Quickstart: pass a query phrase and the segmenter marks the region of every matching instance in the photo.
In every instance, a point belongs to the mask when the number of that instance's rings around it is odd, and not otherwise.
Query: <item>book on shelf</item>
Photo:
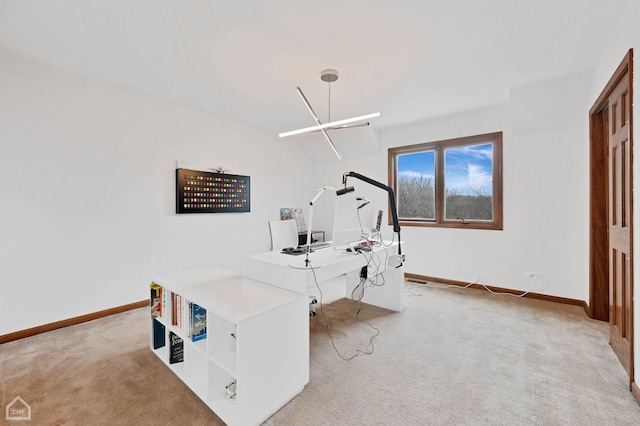
[[[182,329],[182,298],[180,295],[176,295],[177,305],[177,320],[176,324],[178,328]]]
[[[167,295],[166,297],[167,292],[163,289],[162,291],[161,300],[161,309],[160,316],[164,318],[166,314],[167,310],[166,309],[167,304],[166,306]]]
[[[175,325],[176,321],[175,300],[175,293],[171,292],[170,291],[170,295],[171,319],[171,325]]]
[[[189,302],[189,330],[188,332],[193,342],[205,339],[207,337],[206,318],[206,309],[194,303]]]
[[[151,282],[150,287],[150,297],[151,313],[152,317],[162,317],[162,310],[163,288],[159,285]]]
[[[158,349],[166,345],[165,338],[165,326],[158,321],[155,317],[152,321],[153,327],[153,348]]]
[[[171,313],[172,311],[171,325],[172,325],[180,329],[184,328],[183,327],[183,300],[181,296],[176,293],[171,292]]]
[[[183,339],[173,332],[169,332],[170,347],[169,356],[169,360],[170,364],[178,363],[184,361],[184,344]]]

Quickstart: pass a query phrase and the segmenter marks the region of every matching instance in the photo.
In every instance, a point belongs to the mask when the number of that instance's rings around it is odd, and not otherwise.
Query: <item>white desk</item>
[[[305,267],[305,254],[295,256],[273,251],[247,256],[243,261],[242,275],[252,279],[290,290],[302,294],[309,294],[308,289],[319,283],[344,275],[346,290],[345,296],[350,298],[353,290],[360,284],[360,271],[362,267],[367,265],[368,254],[352,254],[342,250],[337,250],[330,247],[317,250],[310,254],[311,267]],[[403,267],[388,266],[388,259],[397,254],[397,243],[385,242],[388,246],[383,245],[374,247],[372,252],[381,265],[379,269],[380,275],[378,282],[385,284],[377,286],[367,286],[362,301],[366,303],[395,311],[402,311],[407,305],[403,292],[404,282],[404,274]]]

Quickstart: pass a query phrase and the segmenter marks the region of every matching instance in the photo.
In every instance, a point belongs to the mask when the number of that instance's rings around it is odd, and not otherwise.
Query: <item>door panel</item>
[[[629,88],[628,79],[629,75],[627,70],[612,91],[608,99],[608,131],[609,147],[608,151],[609,187],[609,298],[610,343],[625,369],[631,376],[631,368],[632,268],[631,233],[632,216],[631,211],[631,181],[629,127],[630,108],[628,92]]]

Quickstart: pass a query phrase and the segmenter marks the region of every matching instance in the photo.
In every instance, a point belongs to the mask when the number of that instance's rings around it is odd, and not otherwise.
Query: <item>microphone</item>
[[[346,187],[342,189],[337,190],[336,192],[337,196],[343,195],[350,192],[354,192],[354,187],[352,186],[348,187]]]

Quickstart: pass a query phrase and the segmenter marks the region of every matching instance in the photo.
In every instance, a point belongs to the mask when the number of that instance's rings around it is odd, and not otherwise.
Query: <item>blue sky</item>
[[[463,193],[467,193],[470,186],[481,188],[486,195],[492,195],[492,177],[493,157],[492,144],[484,144],[482,145],[464,146],[445,150],[445,168],[446,172],[445,179],[447,188],[458,187]],[[431,177],[433,182],[435,158],[435,151],[429,151],[411,154],[405,154],[398,156],[398,176],[418,176]]]

